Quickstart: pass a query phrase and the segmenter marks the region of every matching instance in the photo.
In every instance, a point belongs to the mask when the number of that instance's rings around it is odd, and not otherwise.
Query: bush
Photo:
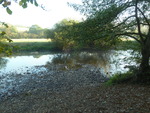
[[[133,73],[132,72],[129,72],[121,74],[116,74],[111,77],[105,84],[108,85],[112,85],[124,83],[129,82],[129,79],[130,81],[133,77]]]

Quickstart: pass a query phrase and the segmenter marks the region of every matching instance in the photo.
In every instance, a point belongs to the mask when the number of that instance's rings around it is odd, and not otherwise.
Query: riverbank
[[[44,91],[43,89],[36,90],[26,94],[18,95],[5,101],[0,104],[0,112],[5,113],[149,113],[150,109],[150,87],[146,86],[135,85],[121,84],[123,85],[118,85],[110,87],[100,86],[89,86],[76,88],[63,92],[53,92],[48,90]]]
[[[13,49],[14,52],[19,52],[17,53],[23,52],[27,52],[42,51],[60,51],[59,48],[56,48],[54,43],[50,42],[14,42],[10,44],[13,46],[14,46]]]
[[[23,75],[17,74],[12,75],[17,76],[17,80],[19,81],[22,76],[26,76],[25,81],[18,82],[16,83],[14,88],[9,92],[3,96],[3,98],[0,102],[0,112],[3,113],[79,113],[77,112],[84,113],[114,113],[114,112],[118,113],[122,113],[126,112],[133,113],[137,112],[144,113],[148,113],[150,110],[149,105],[150,107],[150,86],[146,86],[129,84],[124,84],[113,86],[106,87],[102,84],[108,79],[102,75],[99,68],[95,68],[94,66],[88,65],[83,65],[79,64],[75,67],[71,69],[61,64],[57,65],[47,64],[48,65],[35,67],[38,71],[42,68],[46,69],[44,71],[40,71],[37,73],[30,73],[30,69],[29,71]]]
[[[31,40],[25,39],[19,39],[17,40],[18,39],[14,40],[15,41],[9,44],[13,46],[14,46],[13,49],[14,52],[26,52],[43,51],[63,51],[63,47],[62,44],[58,44],[57,42],[53,42],[49,40],[45,39],[46,40],[42,39],[29,39]],[[105,47],[101,46],[103,47],[100,46],[100,47],[95,46],[91,48],[92,47],[76,47],[68,48],[68,50],[73,51],[93,51],[106,50],[110,49],[119,50],[134,50],[138,51],[140,46],[137,42],[133,41],[123,41],[121,42],[116,45],[112,47],[108,47],[110,48],[103,46]]]

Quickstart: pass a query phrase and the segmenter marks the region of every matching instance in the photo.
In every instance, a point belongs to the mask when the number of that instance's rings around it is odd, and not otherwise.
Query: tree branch
[[[138,8],[138,9],[143,16],[147,24],[150,26],[150,25],[149,21],[141,10],[141,9]]]
[[[139,23],[146,26],[149,26],[149,24],[145,23]]]
[[[121,23],[113,27],[115,28],[121,26],[122,24],[126,24],[124,23],[129,19],[133,17],[135,17],[135,15],[132,15],[127,18]]]
[[[143,43],[134,36],[130,35],[125,35],[127,36],[134,39],[135,40],[141,44]]]
[[[139,33],[131,32],[126,32],[123,34],[128,35],[138,35],[139,37]],[[146,37],[146,35],[144,34],[140,34],[143,36],[141,37]]]
[[[141,44],[142,44],[142,42],[136,38],[136,37],[131,34],[124,33],[122,34],[116,34],[116,36],[127,36],[134,39],[135,40]]]
[[[141,41],[144,42],[144,40],[142,36],[140,24],[140,21],[138,17],[138,0],[136,0],[135,7],[135,15],[138,29],[138,31]]]

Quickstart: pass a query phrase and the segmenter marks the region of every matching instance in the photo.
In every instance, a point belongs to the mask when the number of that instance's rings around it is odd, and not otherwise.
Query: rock
[[[81,65],[83,66],[77,69],[75,68],[69,68],[65,65],[61,64],[55,65],[57,64],[50,64],[45,66],[40,66],[30,69],[30,70],[28,69],[26,73],[20,74],[21,73],[17,74],[14,73],[13,76],[14,80],[10,82],[14,82],[13,85],[14,86],[18,86],[13,89],[14,94],[17,93],[25,93],[29,91],[31,91],[35,89],[52,90],[58,92],[59,92],[72,89],[78,87],[80,87],[90,85],[92,86],[97,85],[107,80],[101,73],[99,68],[97,68],[91,65]],[[62,67],[66,68],[64,69],[66,70],[61,70]],[[10,93],[10,91],[7,92]]]

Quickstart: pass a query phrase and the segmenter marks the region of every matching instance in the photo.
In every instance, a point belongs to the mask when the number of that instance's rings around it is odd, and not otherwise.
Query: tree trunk
[[[137,79],[138,81],[147,82],[149,81],[150,83],[150,67],[149,63],[150,57],[150,39],[148,39],[141,51],[142,55],[140,67],[139,72],[137,75]]]
[[[149,59],[150,55],[149,57],[149,52],[147,48],[143,48],[142,51],[142,57],[140,67],[140,71],[143,73],[150,70],[148,70],[149,68]]]

